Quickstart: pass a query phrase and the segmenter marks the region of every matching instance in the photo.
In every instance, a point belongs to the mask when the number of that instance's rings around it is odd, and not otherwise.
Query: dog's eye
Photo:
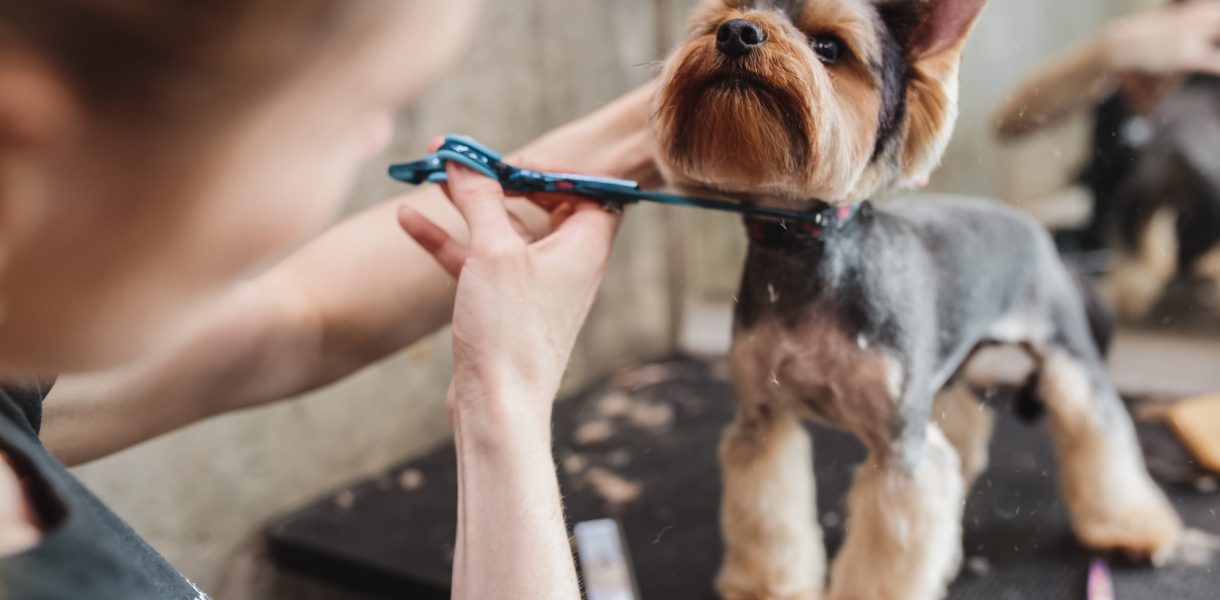
[[[817,55],[824,63],[833,64],[839,63],[843,58],[845,53],[845,46],[842,40],[836,37],[828,35],[819,35],[812,38],[811,43],[814,51]]]

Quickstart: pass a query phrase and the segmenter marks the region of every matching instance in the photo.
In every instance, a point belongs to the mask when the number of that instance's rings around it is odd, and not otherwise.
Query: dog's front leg
[[[721,509],[721,526],[726,553],[715,585],[724,600],[814,600],[821,598],[824,584],[825,553],[816,519],[811,443],[808,434],[790,410],[759,402],[759,397],[749,390],[739,390],[739,410],[736,420],[724,432],[720,452],[724,490]]]
[[[833,565],[828,599],[833,600],[935,600],[943,597],[961,562],[961,522],[965,487],[956,452],[937,425],[928,425],[922,440],[904,442],[905,448],[873,448],[868,462],[859,467],[848,500],[849,516],[846,541]]]

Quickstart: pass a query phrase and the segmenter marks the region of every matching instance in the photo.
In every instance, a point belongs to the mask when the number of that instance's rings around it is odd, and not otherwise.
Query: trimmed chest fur
[[[744,410],[762,411],[791,410],[827,425],[854,432],[873,448],[885,448],[898,431],[898,401],[904,381],[903,369],[899,361],[882,346],[872,344],[864,334],[836,321],[833,315],[811,315],[806,319],[790,326],[775,319],[766,319],[749,328],[739,328],[735,333],[731,357],[734,384],[739,388]]]

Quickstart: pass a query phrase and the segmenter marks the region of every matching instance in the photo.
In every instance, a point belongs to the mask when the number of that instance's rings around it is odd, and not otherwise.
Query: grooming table
[[[570,523],[612,516],[622,524],[642,596],[648,600],[714,598],[711,584],[722,551],[716,524],[720,486],[715,454],[721,429],[732,417],[733,401],[722,363],[677,358],[621,371],[575,397],[560,402],[555,411],[557,460]],[[455,456],[451,445],[445,445],[427,455],[335,493],[271,524],[271,550],[279,565],[367,593],[399,598],[447,598],[456,518]],[[948,597],[955,599],[1008,600],[1082,600],[1089,553],[1074,543],[1055,485],[1056,472],[1044,428],[1024,425],[1008,414],[998,420],[990,468],[971,492],[965,516],[965,564]],[[1189,526],[1220,535],[1220,496],[1214,490],[1216,481],[1195,470],[1167,429],[1157,423],[1139,426],[1151,469],[1166,486]],[[813,427],[820,517],[831,555],[843,543],[844,499],[854,465],[864,457],[863,448],[849,435]],[[1131,567],[1114,568],[1119,599],[1214,600],[1220,597],[1220,564],[1198,567],[1176,566],[1156,571]]]

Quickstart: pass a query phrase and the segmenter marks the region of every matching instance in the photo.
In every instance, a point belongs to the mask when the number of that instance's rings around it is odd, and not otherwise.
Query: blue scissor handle
[[[433,155],[421,160],[409,163],[397,164],[389,166],[389,175],[395,180],[414,185],[420,185],[424,183],[440,183],[447,180],[443,161]]]
[[[392,165],[389,170],[390,176],[397,180],[417,185],[427,182],[440,183],[447,181],[445,162],[454,161],[492,179],[501,179],[498,167],[504,167],[500,155],[466,136],[448,135],[438,150],[424,159],[411,163]]]
[[[499,154],[464,136],[448,135],[435,153],[419,161],[389,166],[389,175],[394,179],[416,185],[424,183],[442,183],[448,180],[444,164],[451,161],[459,163],[487,177],[500,181],[504,189],[517,192],[557,192],[586,193],[597,190],[609,193],[624,190],[638,190],[640,186],[636,181],[563,173],[547,173],[506,165]]]

